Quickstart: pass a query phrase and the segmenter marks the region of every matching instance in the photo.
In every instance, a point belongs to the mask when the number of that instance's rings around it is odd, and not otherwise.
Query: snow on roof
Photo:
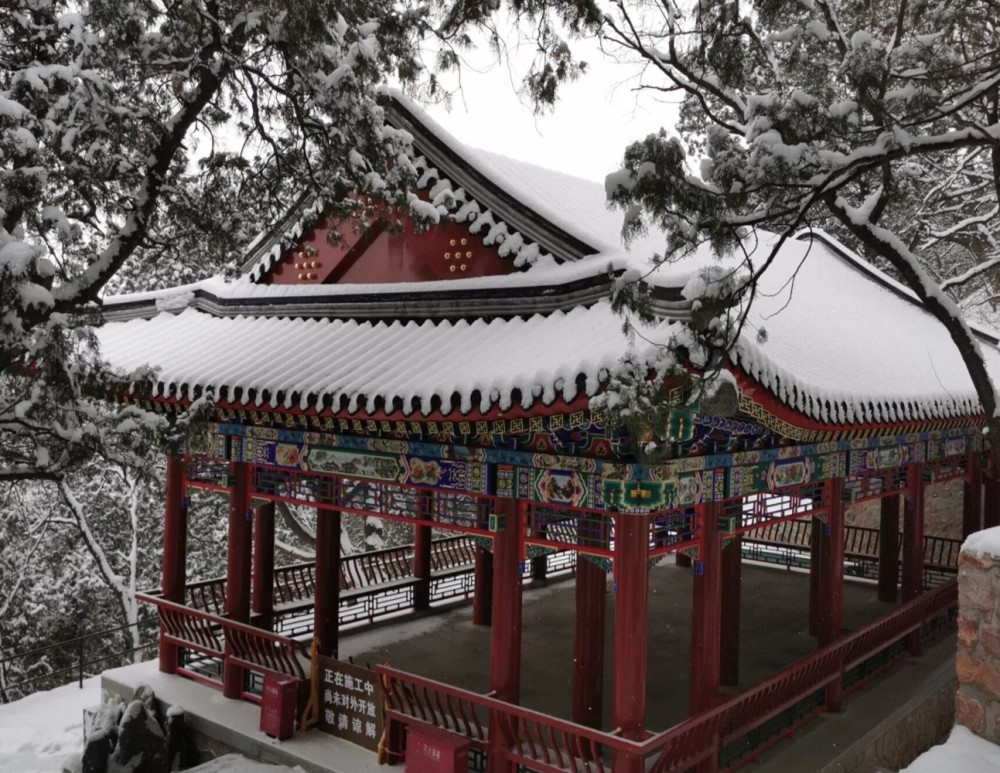
[[[824,236],[789,241],[780,249],[776,261],[763,276],[743,334],[732,358],[755,379],[787,405],[813,419],[832,423],[903,422],[973,415],[982,412],[971,379],[957,349],[944,327],[897,284]],[[1000,378],[1000,351],[984,340],[982,348],[995,379]],[[762,341],[757,338],[762,329],[767,337]]]
[[[226,386],[231,400],[235,389],[276,407],[279,392],[285,407],[325,398],[352,410],[380,401],[386,408],[427,413],[439,402],[446,413],[455,398],[461,412],[553,400],[578,396],[577,377],[583,375],[588,396],[628,350],[620,319],[610,311],[609,285],[594,286],[596,295],[574,306],[573,293],[552,313],[466,321],[442,313],[449,321],[398,321],[350,311],[397,294],[412,308],[441,300],[434,292],[478,293],[494,302],[500,292],[546,286],[539,297],[552,300],[559,285],[605,273],[608,263],[590,259],[508,276],[394,285],[269,286],[212,280],[164,293],[128,296],[108,302],[110,308],[146,303],[145,316],[162,310],[158,317],[107,323],[98,334],[108,360],[126,372],[145,364],[160,368],[158,393]],[[979,414],[981,410],[967,370],[945,329],[902,287],[824,236],[787,241],[762,279],[744,331],[732,355],[733,362],[789,407],[808,418],[833,425],[864,423],[907,423]],[[683,261],[661,267],[649,277],[655,285],[677,289],[713,259],[706,247]],[[1000,353],[991,341],[983,340],[988,365],[1000,381]],[[220,299],[217,305],[190,307],[175,316],[200,291]],[[686,315],[681,302],[663,324]],[[618,269],[636,265],[628,256],[618,256]],[[347,311],[337,307],[342,296],[351,296]],[[755,252],[763,255],[770,245],[762,241]]]
[[[226,391],[227,399],[248,405],[306,409],[312,399],[353,412],[359,408],[448,413],[455,407],[462,413],[510,408],[517,403],[527,408],[539,399],[548,405],[560,397],[571,402],[582,388],[591,396],[629,346],[619,320],[606,300],[591,307],[523,318],[431,323],[369,322],[319,319],[231,317],[222,319],[189,308],[176,316],[165,312],[151,319],[109,324],[97,331],[103,353],[112,365],[129,372],[146,364],[159,368],[156,395],[169,395],[199,387]]]

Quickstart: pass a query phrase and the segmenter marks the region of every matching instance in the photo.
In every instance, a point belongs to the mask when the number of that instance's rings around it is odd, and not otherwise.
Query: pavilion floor
[[[419,619],[342,637],[340,657],[353,656],[358,663],[389,663],[393,667],[480,693],[488,692],[490,630],[472,623],[470,606],[441,614],[432,613]],[[816,650],[816,640],[808,634],[808,573],[744,563],[741,621],[740,685],[726,690],[736,692],[760,682]],[[690,641],[689,625],[692,603],[692,570],[666,561],[650,571],[650,630],[647,693],[647,726],[652,731],[664,730],[688,717]],[[525,591],[523,605],[521,706],[569,719],[571,703],[571,675],[575,605],[573,581],[565,581]],[[875,583],[848,580],[845,584],[845,629],[855,630],[892,611],[897,605],[877,601]],[[604,729],[609,731],[615,602],[609,580],[607,602]]]

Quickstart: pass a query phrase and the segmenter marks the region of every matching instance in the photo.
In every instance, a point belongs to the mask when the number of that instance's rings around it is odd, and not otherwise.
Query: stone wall
[[[925,490],[925,534],[959,540],[962,536],[963,480],[953,480],[927,486]],[[845,510],[845,523],[850,526],[879,528],[881,500],[872,500],[848,506]]]
[[[970,539],[959,558],[959,609],[956,665],[959,687],[956,697],[956,721],[992,743],[1000,743],[1000,556],[1000,549],[993,548],[987,551],[976,547],[988,545],[991,539],[1000,545],[1000,528],[979,532]]]

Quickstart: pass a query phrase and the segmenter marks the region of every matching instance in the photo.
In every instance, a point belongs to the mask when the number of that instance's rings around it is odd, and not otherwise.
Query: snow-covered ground
[[[947,741],[940,745],[933,747],[899,773],[941,773],[941,771],[953,771],[957,773],[994,773],[1000,769],[1000,747],[977,736],[963,726],[957,725],[953,729]]]
[[[10,704],[0,705],[0,772],[5,773],[60,773],[65,758],[82,750],[83,710],[100,702],[100,677],[86,679],[82,690],[76,683],[45,692],[37,693]],[[201,773],[301,773],[301,768],[278,767],[248,760],[238,755],[228,755],[191,770]]]
[[[85,681],[83,690],[74,684],[35,694],[16,702],[0,706],[0,770],[4,773],[59,773],[66,757],[81,750],[83,710],[100,701],[100,678],[92,678]],[[977,737],[964,727],[956,726],[946,742],[929,750],[900,773],[938,773],[944,769],[964,773],[996,773],[1000,768],[1000,747]],[[228,755],[193,769],[191,773],[301,773],[301,769],[267,765],[235,755]]]

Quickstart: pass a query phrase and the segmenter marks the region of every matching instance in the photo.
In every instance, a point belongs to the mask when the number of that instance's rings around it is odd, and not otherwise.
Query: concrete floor
[[[740,685],[733,692],[754,685],[815,650],[817,641],[806,633],[808,606],[808,574],[744,563],[741,623]],[[396,641],[387,628],[376,645],[369,636],[344,637],[340,655],[353,655],[357,662],[381,663],[477,692],[488,692],[489,629],[472,625],[470,609],[465,608],[424,621],[425,631]],[[651,571],[649,662],[647,688],[647,727],[654,732],[665,729],[688,717],[689,668],[692,571],[665,561]],[[521,705],[566,719],[570,718],[574,593],[572,580],[525,592],[523,613]],[[849,580],[845,585],[845,627],[852,631],[891,611],[895,605],[877,601],[875,584]],[[615,603],[608,583],[604,729],[609,729]]]

